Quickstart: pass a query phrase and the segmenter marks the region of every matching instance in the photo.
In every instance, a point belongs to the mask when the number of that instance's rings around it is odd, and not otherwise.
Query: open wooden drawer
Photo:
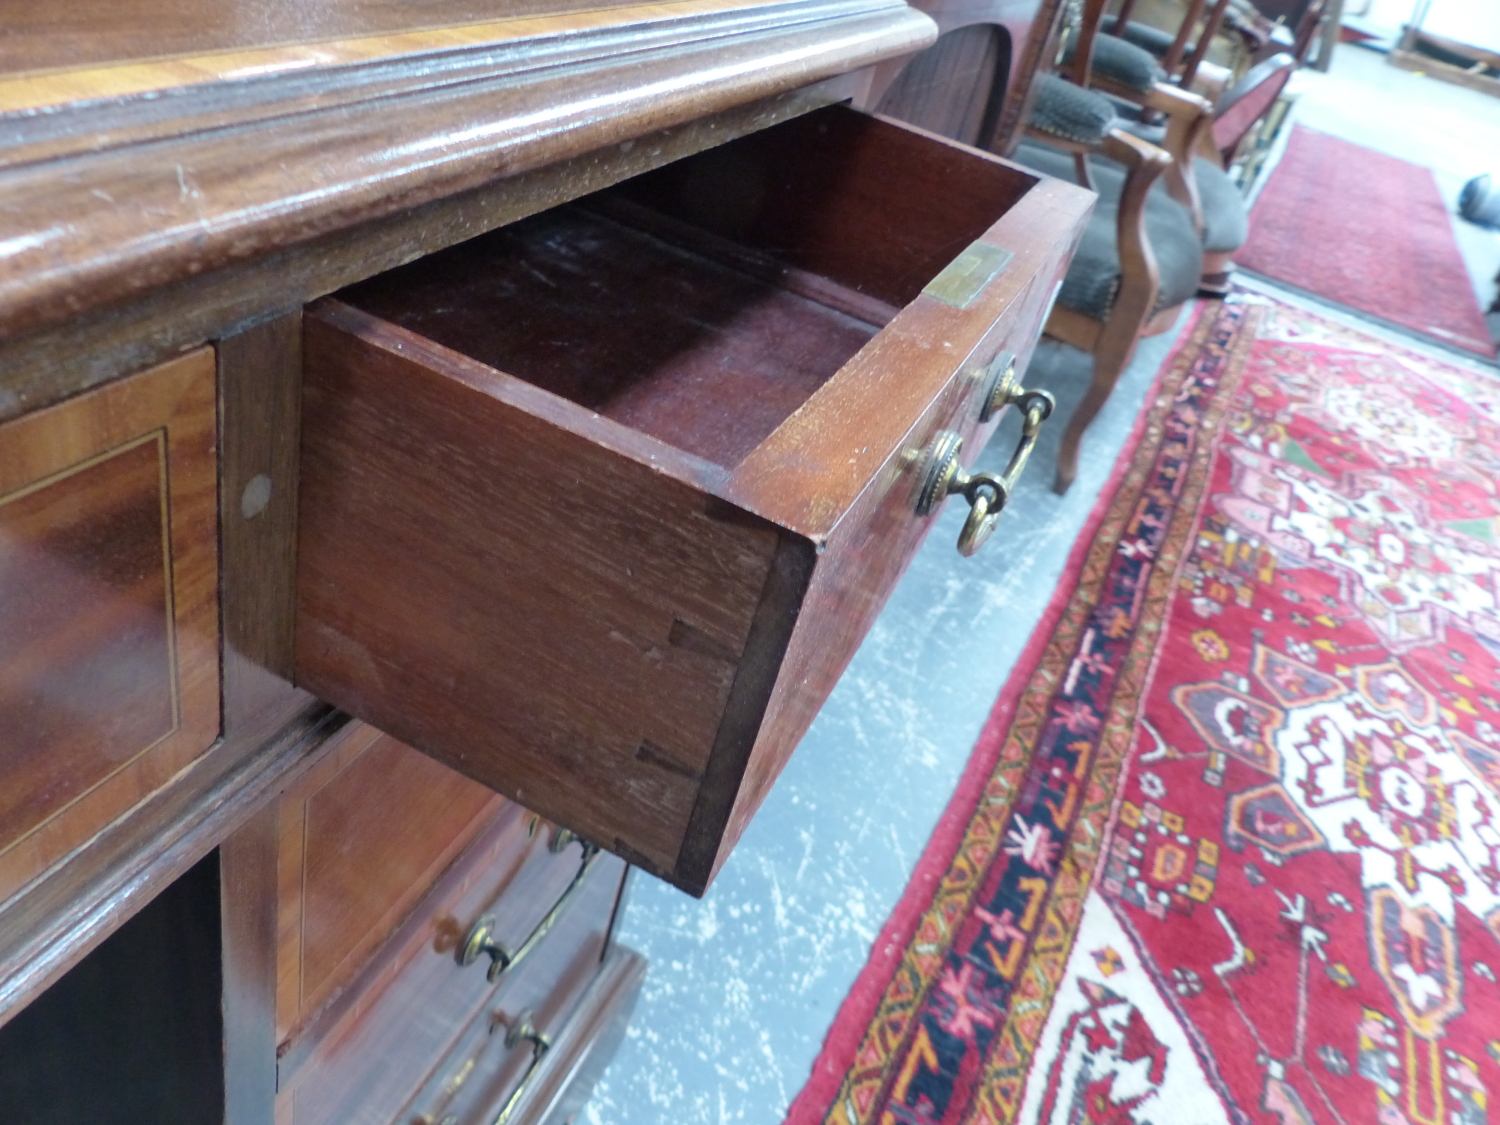
[[[998,413],[987,406],[1011,355],[1024,368],[1093,196],[893,122],[834,106],[744,138],[381,276],[312,307],[307,314],[296,671],[300,685],[694,894],[704,891],[840,674],[930,525],[933,446],[945,432],[977,452]]]

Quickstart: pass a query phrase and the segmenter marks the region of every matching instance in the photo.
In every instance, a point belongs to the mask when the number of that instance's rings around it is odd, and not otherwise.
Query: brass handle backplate
[[[532,1059],[526,1071],[493,1121],[491,1125],[506,1125],[528,1090],[541,1064],[543,1057],[551,1046],[551,1039],[535,1029],[532,1012],[526,1011],[519,1015],[506,1034],[505,1046],[511,1050],[528,1041],[532,1046]]]
[[[979,421],[986,424],[1007,404],[1012,401],[1017,392],[1016,355],[1012,352],[1004,351],[997,356],[983,376],[984,382],[980,396]]]
[[[485,914],[476,921],[458,950],[459,965],[468,966],[487,954],[492,959],[487,974],[487,981],[493,984],[506,972],[524,960],[548,934],[577,894],[600,852],[599,846],[580,840],[569,832],[567,839],[559,846],[560,832],[548,847],[550,851],[557,852],[576,839],[582,847],[582,857],[578,870],[567,887],[514,953],[493,939],[497,918],[492,914]]]
[[[1005,470],[999,475],[987,472],[967,474],[958,462],[964,440],[954,431],[942,431],[934,439],[925,457],[925,465],[915,507],[918,516],[926,516],[936,511],[946,497],[955,493],[962,494],[972,507],[958,540],[958,549],[966,558],[978,551],[991,535],[1035,446],[1041,425],[1052,412],[1054,400],[1046,391],[1028,391],[1011,388],[999,405],[1015,404],[1025,412],[1021,438]]]

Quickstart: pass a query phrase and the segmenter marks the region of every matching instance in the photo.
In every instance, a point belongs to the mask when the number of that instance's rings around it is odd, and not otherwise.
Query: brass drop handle
[[[962,438],[954,431],[942,431],[934,439],[925,459],[925,468],[916,504],[917,516],[925,516],[935,511],[947,496],[957,493],[964,496],[972,508],[958,539],[958,551],[965,556],[972,556],[990,537],[1035,446],[1041,426],[1053,410],[1053,397],[1045,391],[1022,391],[1006,398],[1025,411],[1021,438],[1005,470],[999,475],[987,472],[968,474],[961,468],[958,458],[963,444]]]
[[[506,1125],[513,1113],[524,1097],[537,1073],[544,1056],[551,1046],[550,1038],[535,1029],[532,1012],[528,1010],[520,1014],[506,1034],[505,1046],[512,1050],[526,1041],[532,1044],[532,1059],[521,1079],[493,1121],[491,1125]]]
[[[486,980],[493,984],[506,972],[524,960],[547,935],[578,893],[600,852],[597,845],[580,840],[582,856],[578,870],[569,884],[546,914],[536,925],[524,941],[513,952],[494,940],[496,917],[492,914],[483,915],[474,924],[458,950],[458,961],[463,967],[472,964],[483,954],[491,958]],[[555,846],[562,835],[555,836],[548,850],[556,852],[577,838],[568,833],[569,838],[560,846]]]

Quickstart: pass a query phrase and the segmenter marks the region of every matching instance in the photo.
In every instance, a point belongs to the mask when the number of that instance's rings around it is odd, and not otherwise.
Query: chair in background
[[[1213,39],[1223,25],[1231,0],[1215,0],[1211,8],[1207,8],[1208,0],[1189,0],[1183,19],[1175,34],[1130,20],[1136,0],[1125,0],[1117,14],[1101,23],[1100,31],[1145,50],[1158,60],[1167,81],[1186,89],[1191,89],[1205,61]],[[1095,64],[1102,64],[1106,60],[1098,58]]]
[[[1077,157],[1100,197],[1045,326],[1046,334],[1092,354],[1092,381],[1064,432],[1055,481],[1059,493],[1073,482],[1082,435],[1108,397],[1143,334],[1170,326],[1180,305],[1194,294],[1201,271],[1201,251],[1190,213],[1164,192],[1150,190],[1172,162],[1162,150],[1114,127],[1114,112],[1102,95],[1066,84],[1052,74],[1063,22],[1060,0],[1031,0],[1026,6],[1007,0],[916,0],[916,6],[937,21],[941,33],[936,45],[875,75],[869,97],[872,108],[951,137],[1002,153],[1043,174],[1077,179]],[[1047,147],[1036,141],[1037,105],[1057,100],[1044,89],[1059,82],[1077,111],[1071,120],[1054,112]],[[989,72],[978,58],[976,26],[1003,30],[1008,50],[992,52]],[[1029,118],[1033,139],[1024,139]],[[998,69],[1002,56],[1009,70]]]
[[[1166,72],[1146,50],[1100,30],[1108,0],[1084,0],[1077,18],[1073,46],[1065,55],[1068,78],[1077,86],[1099,90],[1121,103],[1161,115],[1162,126],[1138,116],[1123,128],[1167,150],[1174,162],[1163,183],[1172,196],[1188,209],[1202,241],[1203,269],[1199,289],[1220,296],[1228,291],[1232,267],[1230,257],[1248,238],[1248,212],[1239,190],[1215,152],[1210,158],[1209,140],[1215,119],[1208,103],[1198,95],[1166,81]],[[1222,15],[1226,0],[1220,0],[1199,32],[1196,49],[1178,78],[1190,77]],[[1193,15],[1201,14],[1202,2],[1192,4],[1173,50],[1184,46]]]
[[[1076,476],[1078,453],[1084,433],[1108,398],[1142,337],[1167,329],[1175,320],[1179,308],[1197,292],[1203,256],[1189,213],[1166,193],[1151,189],[1172,162],[1165,152],[1118,128],[1109,128],[1096,140],[1065,139],[1053,133],[1041,144],[1033,130],[1016,148],[1011,158],[1032,170],[1061,178],[1075,177],[1075,157],[1083,156],[1099,198],[1046,325],[1046,335],[1092,354],[1091,383],[1064,430],[1054,489],[1064,493]]]
[[[1212,0],[1213,8],[1208,8],[1209,0],[1187,0],[1181,21],[1174,27],[1158,27],[1131,19],[1137,0],[1124,0],[1114,15],[1105,19],[1102,29],[1149,51],[1160,60],[1171,81],[1193,89],[1214,100],[1248,68],[1271,54],[1291,49],[1296,41],[1294,31],[1266,17],[1248,0]],[[1216,35],[1227,36],[1231,57],[1224,68],[1208,61],[1207,57]]]

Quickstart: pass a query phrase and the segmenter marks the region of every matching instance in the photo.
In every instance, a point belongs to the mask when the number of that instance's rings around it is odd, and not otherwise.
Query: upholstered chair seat
[[[1037,80],[1033,105],[1026,123],[1028,129],[1080,145],[1098,145],[1110,129],[1119,123],[1115,106],[1110,100],[1093,91],[1084,89],[1053,74],[1042,74]]]
[[[1248,211],[1241,192],[1229,175],[1219,164],[1203,157],[1194,157],[1191,164],[1197,197],[1202,246],[1207,258],[1203,287],[1207,292],[1222,292],[1228,285],[1228,257],[1242,246],[1248,237]],[[1114,106],[1120,115],[1114,125],[1152,144],[1165,147],[1167,130],[1165,126],[1141,123],[1137,107],[1114,99]],[[1167,184],[1160,181],[1152,190],[1165,192]]]
[[[1175,39],[1175,35],[1152,26],[1134,21],[1128,21],[1122,29],[1115,26],[1116,21],[1111,19],[1104,22],[1103,31],[1111,36],[1121,39],[1150,53],[1156,59],[1164,58],[1171,48]],[[1184,53],[1191,53],[1192,47],[1188,46]]]
[[[1111,35],[1101,34],[1094,39],[1091,63],[1093,76],[1141,94],[1148,94],[1158,83],[1166,80],[1167,74],[1160,64],[1157,55],[1133,43]],[[1064,54],[1064,64],[1072,63],[1073,49],[1072,43]]]
[[[1099,157],[1090,157],[1090,170],[1099,198],[1059,293],[1057,304],[1094,320],[1105,320],[1118,292],[1122,275],[1117,238],[1118,209],[1125,180],[1124,169]],[[1154,311],[1174,307],[1191,298],[1198,289],[1204,253],[1189,212],[1162,190],[1159,181],[1149,194],[1144,212],[1147,240],[1156,259],[1160,280]],[[1073,156],[1027,140],[1018,147],[1012,159],[1033,170],[1062,179],[1074,178]]]

